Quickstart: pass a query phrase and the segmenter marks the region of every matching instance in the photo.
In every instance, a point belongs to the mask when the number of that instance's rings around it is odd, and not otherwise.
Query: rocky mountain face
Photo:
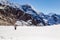
[[[25,21],[22,23],[26,22],[25,25],[27,23],[29,25],[36,25],[37,27],[37,24],[42,23],[44,26],[45,24],[42,18],[38,16],[37,12],[33,10],[31,6],[29,5],[21,5],[19,9],[15,4],[14,8],[11,4],[11,3],[8,5],[7,5],[0,3],[0,22],[1,20],[0,24],[3,25],[15,25],[16,24],[17,26],[16,22],[19,21]],[[3,21],[3,22],[2,23],[2,21]]]
[[[60,15],[55,14],[51,15],[46,15],[43,13],[42,12],[39,14],[29,5],[28,4],[22,5],[14,5],[13,3],[9,3],[8,1],[6,2],[1,2],[0,5],[0,25],[18,25],[22,26],[20,25],[24,26],[22,25],[32,26],[30,25],[37,26],[44,26],[48,25],[59,24],[60,23],[59,19],[60,21]]]

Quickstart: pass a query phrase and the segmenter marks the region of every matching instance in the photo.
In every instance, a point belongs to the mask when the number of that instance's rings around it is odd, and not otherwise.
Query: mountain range
[[[23,5],[20,5],[8,2],[9,1],[3,2],[5,1],[1,1],[0,4],[0,25],[16,25],[25,26],[23,25],[30,26],[44,26],[51,25],[60,24],[60,15],[59,15],[55,13],[50,13],[47,15],[42,12],[39,13],[33,9],[31,5],[27,4]]]

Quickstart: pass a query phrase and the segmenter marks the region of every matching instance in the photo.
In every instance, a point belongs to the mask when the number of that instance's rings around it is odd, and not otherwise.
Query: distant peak
[[[47,15],[51,16],[57,14],[52,12]]]

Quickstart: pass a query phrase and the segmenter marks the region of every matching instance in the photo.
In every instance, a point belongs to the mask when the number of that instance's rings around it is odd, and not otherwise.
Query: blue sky
[[[60,14],[60,0],[10,0],[11,2],[15,2],[19,4],[31,4],[37,11],[42,12],[46,14],[51,13],[49,12],[53,12],[59,14]]]

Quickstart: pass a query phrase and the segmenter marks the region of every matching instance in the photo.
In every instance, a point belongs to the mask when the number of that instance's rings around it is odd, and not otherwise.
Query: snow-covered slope
[[[34,27],[30,26],[26,27],[28,26],[17,26],[17,30],[14,30],[14,26],[0,26],[0,40],[60,40],[60,25],[54,25],[52,26],[45,26],[41,27],[43,26],[39,27]]]

